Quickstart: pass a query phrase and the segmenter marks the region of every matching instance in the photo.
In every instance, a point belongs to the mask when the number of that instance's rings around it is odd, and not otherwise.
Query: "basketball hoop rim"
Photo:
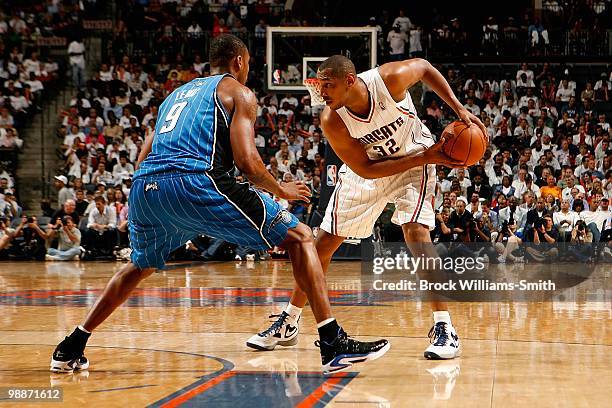
[[[320,80],[317,78],[307,78],[303,80],[303,84],[306,88],[310,95],[311,99],[311,106],[325,105],[325,101],[321,95],[320,88]]]

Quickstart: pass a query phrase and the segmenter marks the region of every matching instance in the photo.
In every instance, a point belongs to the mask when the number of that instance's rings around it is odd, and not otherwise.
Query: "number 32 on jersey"
[[[384,157],[392,155],[398,152],[400,149],[396,142],[393,138],[391,138],[386,141],[384,146],[379,145],[375,145],[371,147],[378,152],[380,156],[380,157]]]

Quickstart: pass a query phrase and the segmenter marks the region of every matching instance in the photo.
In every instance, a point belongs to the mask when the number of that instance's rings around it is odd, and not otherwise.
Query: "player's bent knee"
[[[410,242],[428,242],[430,239],[429,231],[427,227],[421,224],[417,223],[410,223],[402,225],[403,232],[406,240]]]
[[[312,231],[309,227],[302,223],[300,223],[295,227],[289,229],[286,237],[283,244],[287,245],[304,244],[314,244],[314,240],[313,236]]]

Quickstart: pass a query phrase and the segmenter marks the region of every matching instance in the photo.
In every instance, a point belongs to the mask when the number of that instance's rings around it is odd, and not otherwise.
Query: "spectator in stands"
[[[90,202],[87,201],[85,192],[83,189],[79,189],[75,191],[76,200],[75,203],[76,212],[78,215],[79,219],[85,215],[85,212],[90,203]],[[75,219],[74,217],[73,220]]]
[[[527,214],[526,210],[518,206],[518,201],[516,197],[510,196],[508,200],[508,206],[504,208],[499,211],[499,222],[503,223],[504,221],[511,225],[514,221],[517,227],[517,231],[523,231],[526,222]]]
[[[12,207],[9,202],[6,201],[6,196],[3,192],[1,195],[0,193],[0,217],[2,217],[8,219],[9,221],[12,220]],[[9,190],[5,190],[5,192],[11,191]]]
[[[23,144],[23,140],[18,137],[15,132],[15,129],[9,128],[4,129],[0,128],[0,148],[18,150],[22,148]]]
[[[467,103],[463,106],[469,111],[476,116],[480,116],[480,108],[476,103],[475,105],[475,101],[473,97],[467,97]]]
[[[589,228],[588,229],[583,220],[577,220],[575,227],[571,230],[570,243],[575,244],[592,243],[594,239],[593,234]]]
[[[599,180],[604,179],[604,174],[597,169],[596,165],[596,161],[594,157],[588,157],[586,163],[587,163],[587,167],[586,171],[582,174],[586,173],[590,173],[591,177],[601,179]]]
[[[528,89],[532,89],[536,86],[535,85],[533,81],[528,79],[526,74],[524,72],[517,80],[517,92],[519,95],[524,94]]]
[[[409,54],[411,58],[421,57],[423,56],[422,37],[423,31],[421,27],[417,25],[415,25],[410,28],[408,35],[409,39]]]
[[[526,178],[528,174],[528,172],[526,168],[521,168],[518,172],[518,176],[519,177],[514,180],[513,180],[511,185],[515,190],[513,195],[518,198],[522,197],[523,193],[528,190],[527,189],[526,182]]]
[[[405,59],[405,46],[408,39],[406,33],[401,31],[401,25],[394,25],[392,29],[387,36],[387,42],[390,48],[390,61],[399,61]]]
[[[499,217],[497,212],[491,210],[491,204],[490,200],[486,199],[481,202],[480,211],[474,215],[474,218],[478,220],[482,219],[484,223],[491,232],[498,231],[499,223]]]
[[[119,120],[119,125],[125,129],[130,128],[131,126],[131,121],[132,119],[136,120],[136,124],[138,125],[138,118],[132,114],[129,108],[124,106],[122,115]]]
[[[571,235],[574,227],[580,219],[579,215],[570,209],[570,199],[562,199],[561,201],[560,210],[553,213],[553,221],[554,225],[559,232],[560,237],[562,241],[569,241]]]
[[[592,82],[591,81],[587,81],[585,85],[585,89],[581,92],[580,97],[581,101],[584,103],[588,100],[593,100],[595,95],[595,91],[594,91]]]
[[[110,207],[106,205],[106,198],[99,196],[94,199],[95,204],[95,208],[90,212],[85,237],[85,246],[87,250],[106,256],[110,255],[116,243],[116,229],[117,217],[114,208]]]
[[[38,221],[36,217],[29,217],[26,224],[23,227],[20,235],[15,235],[16,239],[18,237],[22,238],[19,243],[15,251],[18,258],[28,260],[44,260],[46,252],[45,243],[47,236],[46,232],[42,230],[38,224]]]
[[[512,185],[512,177],[510,176],[504,175],[501,179],[501,185],[497,185],[493,193],[495,196],[497,193],[501,193],[506,197],[508,198],[515,195],[515,189]]]
[[[580,217],[584,222],[593,235],[593,242],[599,242],[605,224],[610,217],[610,211],[608,207],[608,198],[602,198],[595,196],[588,201],[588,209],[580,212]],[[599,207],[600,203],[605,203],[604,210]]]
[[[483,26],[483,30],[482,47],[486,54],[491,54],[498,55],[499,49],[498,45],[499,33],[499,27],[494,18],[495,17],[489,16],[486,22]]]
[[[410,18],[406,16],[404,10],[400,8],[399,13],[399,14],[395,19],[392,24],[392,26],[399,26],[401,32],[406,33],[411,29],[412,25]]]
[[[561,192],[562,192],[561,188],[556,185],[556,181],[554,176],[552,175],[548,175],[546,179],[547,185],[541,188],[540,190],[541,194],[543,197],[548,197],[546,196],[551,195],[556,199],[561,199]]]
[[[470,222],[473,220],[472,214],[466,209],[467,201],[462,197],[458,197],[456,201],[456,206],[455,210],[451,214],[449,220],[449,226],[451,229],[452,233],[456,235],[455,242],[469,242],[469,230],[468,230]]]
[[[73,84],[77,90],[83,89],[85,84],[85,60],[84,56],[85,52],[85,47],[80,38],[75,37],[69,45],[68,49],[69,61],[71,67],[72,73]]]
[[[549,44],[550,43],[549,39],[548,32],[543,26],[538,18],[536,17],[533,22],[528,28],[528,32],[529,44],[534,54],[538,55],[542,54]]]
[[[49,228],[51,228],[56,224],[57,220],[62,220],[66,216],[70,216],[74,222],[74,223],[79,224],[80,216],[76,208],[76,202],[72,199],[68,199],[61,208],[54,212],[49,222]]]
[[[609,133],[610,129],[610,124],[607,122],[605,113],[599,113],[598,118],[598,122],[596,123],[596,127],[601,127],[602,131]]]
[[[52,261],[65,261],[72,260],[81,254],[80,244],[81,242],[81,231],[76,227],[75,222],[71,216],[68,215],[58,219],[52,228],[48,229],[47,235],[47,239],[51,240],[57,237],[58,241],[58,248],[49,248],[47,251],[46,259]]]
[[[563,78],[561,83],[556,93],[556,101],[559,109],[569,104],[570,97],[575,96],[575,91],[569,86],[569,82],[567,78]]]
[[[122,179],[125,175],[134,175],[134,166],[128,162],[127,152],[123,151],[119,155],[119,162],[113,168],[112,174],[115,182],[115,184],[120,183]]]
[[[15,88],[12,95],[9,98],[13,113],[13,117],[15,118],[16,126],[23,126],[25,119],[29,113],[28,110],[31,104],[22,93],[22,92],[19,88]]]
[[[553,222],[551,215],[547,214],[542,219],[538,221],[534,227],[533,242],[538,245],[542,243],[547,244],[553,244],[559,241],[559,233]],[[528,247],[526,251],[532,261],[542,262],[552,258],[558,255],[558,249],[555,247]]]
[[[61,175],[54,177],[55,183],[54,181],[55,186],[58,191],[58,195],[57,208],[61,208],[67,200],[74,198],[72,193],[68,186],[68,181],[66,176]]]
[[[530,231],[534,226],[537,221],[542,218],[549,213],[546,208],[546,202],[544,197],[539,197],[536,201],[535,207],[527,212],[526,218],[526,222],[525,227],[526,231]]]
[[[104,162],[99,163],[96,171],[92,175],[91,179],[91,183],[97,185],[102,182],[105,185],[111,185],[113,182],[113,176],[110,172],[106,170],[106,164]]]
[[[598,102],[606,102],[610,101],[610,97],[612,92],[612,83],[608,79],[608,73],[602,72],[599,80],[595,83],[594,90],[594,100]]]
[[[541,195],[541,191],[539,186],[533,182],[533,179],[530,173],[525,178],[525,191],[530,192],[535,197],[540,197]]]
[[[14,120],[12,115],[7,107],[0,107],[0,128],[12,128],[14,125]]]
[[[449,224],[450,212],[448,208],[443,208],[438,212],[436,213],[435,220],[435,227],[430,233],[431,239],[434,244],[440,242],[452,242],[454,237],[451,228],[447,225]]]
[[[590,145],[588,146],[593,146],[593,136],[592,136],[587,133],[587,130],[586,126],[582,125],[578,127],[578,133],[573,136],[572,138],[572,142],[575,146],[579,146],[585,144]]]
[[[123,112],[123,108],[117,103],[117,99],[115,95],[111,95],[109,99],[109,105],[105,107],[104,112],[104,117],[107,123],[110,123],[111,119],[110,113],[113,113],[115,119],[118,120],[122,116]]]
[[[27,222],[27,218],[22,216],[21,222],[18,227],[14,229],[10,227],[10,220],[0,215],[0,260],[6,259],[8,256],[8,249],[13,239],[19,235]]]
[[[7,210],[7,215],[11,221],[21,216],[22,209],[16,200],[14,191],[10,189],[6,189],[4,192],[4,200],[6,204]]]
[[[9,174],[5,170],[0,167],[0,170],[2,170],[2,172],[0,172],[0,194],[4,194],[5,191],[8,190],[13,187],[12,183],[11,183]]]
[[[535,78],[534,79],[534,74],[533,70],[530,69],[527,63],[522,63],[519,70],[517,70],[516,75],[516,81],[518,82],[522,75],[525,75],[526,80],[530,82],[533,82]]]
[[[87,163],[87,157],[82,157],[80,161],[73,164],[68,173],[68,176],[76,179],[80,179],[84,184],[91,184],[92,182],[91,177],[92,179],[92,168]]]

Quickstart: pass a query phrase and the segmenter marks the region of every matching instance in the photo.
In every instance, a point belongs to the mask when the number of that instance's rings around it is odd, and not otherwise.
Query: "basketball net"
[[[320,81],[316,78],[308,78],[303,81],[303,85],[307,88],[311,98],[311,106],[316,106],[325,105],[325,101],[321,95],[320,88]]]

